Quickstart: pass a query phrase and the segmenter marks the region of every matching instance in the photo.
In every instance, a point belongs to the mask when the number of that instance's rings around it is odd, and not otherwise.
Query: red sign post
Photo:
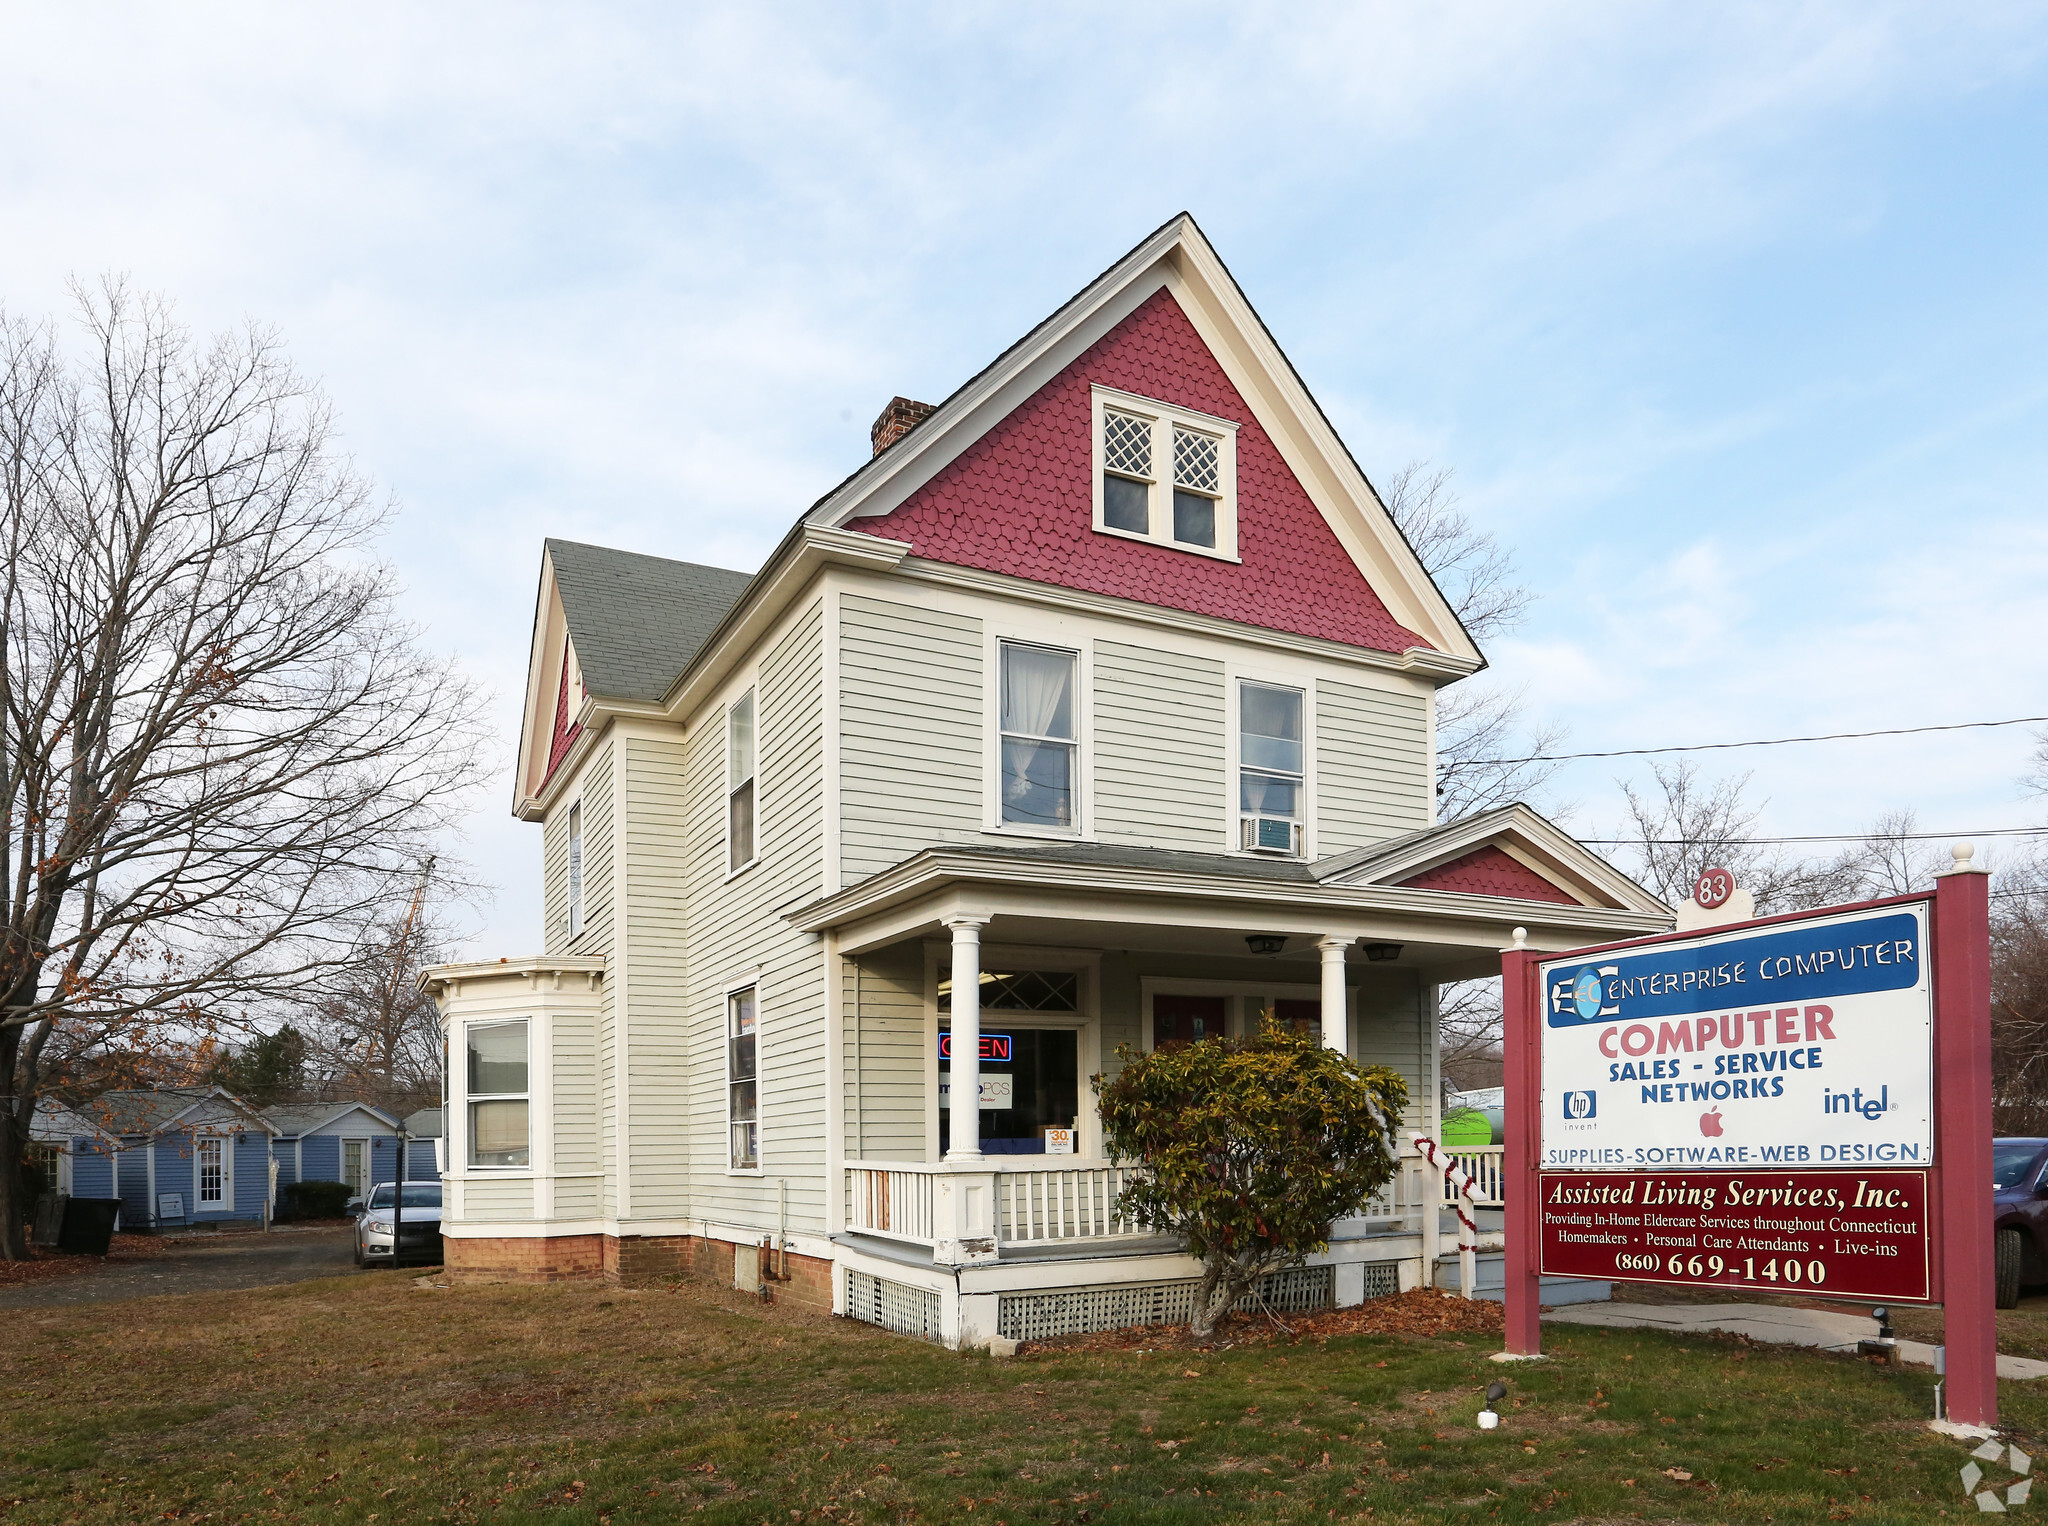
[[[1504,952],[1506,1352],[1538,1355],[1541,1275],[1944,1305],[1949,1419],[1968,1426],[1996,1424],[1987,878],[1964,845],[1932,894],[1555,954]],[[1932,1040],[1916,1090],[1905,1066],[1884,1086],[1854,1084],[1859,1031],[1910,1009],[1920,948],[1913,931],[1927,913]],[[1544,1076],[1546,1021],[1558,1033],[1564,1074]],[[1833,982],[1847,994],[1830,1002],[1799,997],[1800,982]]]

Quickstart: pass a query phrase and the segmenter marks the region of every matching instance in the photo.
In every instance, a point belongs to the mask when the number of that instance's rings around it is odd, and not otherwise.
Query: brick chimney
[[[871,442],[874,455],[878,456],[936,411],[935,406],[898,396],[893,398],[871,426]]]

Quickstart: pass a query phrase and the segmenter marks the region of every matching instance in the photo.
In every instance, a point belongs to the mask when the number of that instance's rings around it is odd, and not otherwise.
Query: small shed
[[[68,1134],[69,1190],[76,1197],[110,1196],[122,1199],[121,1225],[133,1229],[265,1220],[272,1205],[269,1142],[277,1130],[257,1110],[218,1086],[129,1089],[106,1092],[79,1106],[50,1114],[49,1125]]]
[[[349,1184],[351,1199],[362,1198],[371,1186],[396,1179],[400,1118],[380,1107],[360,1100],[343,1100],[321,1103],[276,1105],[263,1114],[279,1130],[272,1147],[277,1159],[279,1184],[301,1181],[340,1181]],[[415,1139],[409,1154],[406,1173],[408,1180],[436,1179],[439,1173],[432,1141]]]

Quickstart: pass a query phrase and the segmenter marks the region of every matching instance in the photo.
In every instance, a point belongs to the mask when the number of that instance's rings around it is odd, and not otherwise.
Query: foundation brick
[[[581,1235],[538,1238],[448,1239],[445,1243],[445,1270],[451,1280],[466,1282],[552,1282],[599,1280],[625,1286],[646,1285],[682,1275],[731,1289],[737,1248],[732,1242],[693,1236],[627,1236]],[[792,1253],[787,1256],[787,1281],[764,1276],[769,1301],[823,1313],[831,1312],[834,1282],[831,1260]],[[764,1257],[764,1273],[779,1264]]]
[[[444,1241],[444,1267],[447,1277],[457,1282],[557,1282],[595,1278],[603,1275],[603,1235],[582,1235],[553,1237],[449,1238]]]

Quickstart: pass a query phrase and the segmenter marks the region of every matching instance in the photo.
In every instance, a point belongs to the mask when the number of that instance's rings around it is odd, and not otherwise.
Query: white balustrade
[[[847,1230],[929,1246],[935,1242],[933,1175],[930,1167],[919,1164],[850,1163],[847,1168],[847,1197],[845,1223]]]
[[[1051,1167],[1000,1168],[997,1178],[998,1236],[1004,1244],[1025,1245],[1076,1239],[1140,1235],[1145,1227],[1119,1214],[1116,1200],[1135,1174],[1132,1167],[1106,1164]]]

